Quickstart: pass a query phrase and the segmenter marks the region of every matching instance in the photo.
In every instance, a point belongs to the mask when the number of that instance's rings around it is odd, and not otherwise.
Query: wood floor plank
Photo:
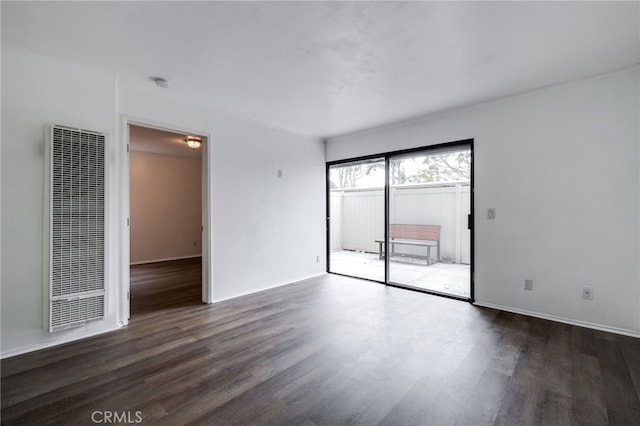
[[[605,400],[602,395],[603,386],[600,367],[596,356],[590,355],[594,352],[590,348],[583,353],[584,348],[575,348],[577,349],[572,355],[571,412],[571,417],[574,422],[584,425],[599,425],[608,423],[608,417]]]
[[[602,339],[598,339],[599,356],[600,366],[603,385],[603,394],[608,406],[620,405],[627,406],[636,410],[640,409],[640,403],[626,362],[623,354],[617,341],[611,341]]]
[[[532,425],[536,424],[617,425],[640,424],[640,339],[632,338],[474,306],[470,304],[333,275],[324,276],[211,305],[201,304],[201,268],[199,258],[132,267],[131,278],[132,316],[128,327],[92,338],[2,360],[2,425],[92,424],[91,415],[97,410],[140,414],[144,424],[206,424],[391,425]]]
[[[309,406],[322,385],[343,370],[345,357],[357,357],[356,349],[332,345],[328,345],[321,350],[314,353],[301,361],[263,381],[257,386],[209,412],[193,423],[196,424],[206,424],[214,421],[230,425],[236,424],[267,423],[296,424],[303,423],[304,417],[295,422],[295,416],[300,413],[298,402],[305,401],[305,407]],[[283,412],[282,407],[287,407]]]
[[[629,337],[619,340],[619,345],[622,351],[624,360],[635,388],[637,400],[640,400],[640,355],[639,357],[640,349],[640,339],[636,339]]]

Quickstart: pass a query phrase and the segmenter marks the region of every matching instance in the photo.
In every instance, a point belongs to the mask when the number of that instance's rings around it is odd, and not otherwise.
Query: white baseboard
[[[477,301],[473,305],[484,307],[491,308],[508,312],[525,315],[529,316],[577,326],[623,335],[633,337],[640,338],[640,332],[621,328],[607,326],[593,323],[555,316],[547,314],[530,311],[494,304]]]
[[[293,280],[282,282],[258,289],[252,290],[221,298],[217,298],[212,300],[212,304],[221,302],[252,294],[275,288],[293,284],[301,282],[309,279],[316,278],[322,276],[327,275],[326,271],[321,273],[306,276]]]
[[[79,336],[68,337],[48,342],[39,343],[34,345],[11,350],[0,353],[0,359],[3,359],[12,357],[27,353],[49,348],[81,340],[102,334],[117,330],[124,326],[117,324],[89,332],[79,337]]]
[[[147,260],[134,262],[130,262],[130,265],[137,265],[155,263],[170,261],[177,260],[189,259],[194,258],[199,258],[203,256],[200,254],[198,255],[192,255],[176,257],[157,259],[151,260]]]

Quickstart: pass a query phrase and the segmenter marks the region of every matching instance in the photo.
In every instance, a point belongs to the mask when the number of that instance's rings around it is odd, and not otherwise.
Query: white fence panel
[[[378,252],[378,245],[375,240],[384,238],[384,190],[374,190],[344,191],[342,201],[342,233],[343,249],[358,250],[369,252]]]
[[[441,225],[441,258],[446,261],[466,264],[470,264],[470,232],[467,228],[467,216],[470,212],[470,188],[468,184],[451,186],[431,186],[427,185],[398,187],[391,188],[390,198],[390,223],[437,225]],[[377,253],[379,249],[375,240],[384,238],[384,190],[378,190],[344,190],[331,192],[331,250],[358,250]],[[396,252],[400,253],[425,255],[423,248],[407,246],[396,246]]]
[[[455,209],[455,189],[451,187],[425,188],[391,188],[390,215],[390,224],[408,224],[441,225],[440,236],[441,256],[453,259],[455,255],[455,228],[456,224]],[[423,255],[427,252],[424,248],[407,246],[396,246],[396,253]]]
[[[460,224],[461,234],[459,239],[461,248],[460,261],[457,263],[467,264],[471,264],[471,232],[468,228],[468,216],[471,212],[471,207],[470,186],[464,186],[461,188],[460,201]]]
[[[330,196],[330,250],[341,250],[343,246],[342,233],[343,229],[342,218],[342,192],[331,191]]]
[[[441,258],[446,261],[458,263],[470,263],[470,233],[467,229],[467,216],[470,212],[469,191],[469,186],[456,185],[444,187],[397,187],[391,189],[390,212],[390,223],[407,224],[441,225],[440,238]],[[426,254],[424,248],[405,246],[396,246],[396,252],[400,253],[422,255]]]

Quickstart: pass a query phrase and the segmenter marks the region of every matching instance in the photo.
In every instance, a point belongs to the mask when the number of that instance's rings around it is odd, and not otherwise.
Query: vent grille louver
[[[49,272],[45,275],[48,314],[44,317],[49,323],[45,326],[50,332],[83,324],[87,321],[104,318],[105,306],[104,292],[105,288],[105,138],[103,134],[61,126],[52,126],[49,136],[48,156],[49,207],[48,222],[49,239],[48,250]]]
[[[62,299],[52,300],[51,317],[51,325],[54,330],[57,330],[81,325],[90,320],[99,319],[104,318],[104,295],[100,294],[101,295],[91,296],[85,298],[71,299]]]

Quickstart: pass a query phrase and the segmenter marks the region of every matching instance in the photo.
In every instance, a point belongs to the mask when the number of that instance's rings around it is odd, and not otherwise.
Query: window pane
[[[380,256],[381,242],[384,238],[384,188],[385,184],[384,159],[365,161],[331,166],[329,170],[330,190],[330,240],[329,271],[346,275],[384,282],[384,261]]]
[[[389,161],[390,174],[389,203],[389,283],[470,298],[470,232],[467,228],[467,216],[470,212],[471,149],[458,147],[454,150],[427,151],[393,157]]]

